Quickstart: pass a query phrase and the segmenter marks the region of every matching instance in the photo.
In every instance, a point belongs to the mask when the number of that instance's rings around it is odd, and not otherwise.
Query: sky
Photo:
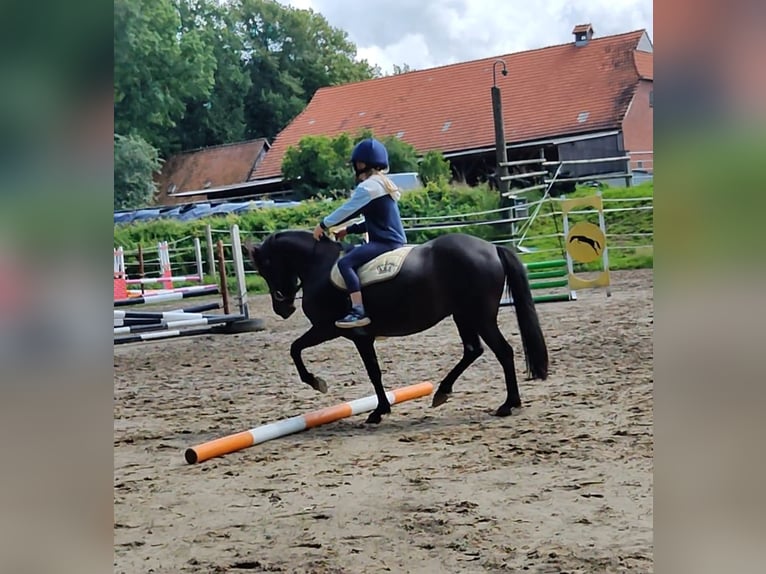
[[[357,0],[279,0],[284,4],[300,8],[311,8],[325,17],[332,26],[346,31],[351,41],[357,46],[359,58],[379,66],[385,74],[393,71],[393,65],[407,64],[413,69],[422,69],[570,42],[573,38],[571,31],[576,24],[591,23],[596,37],[642,29],[646,29],[653,42],[653,0],[380,0],[368,2]]]

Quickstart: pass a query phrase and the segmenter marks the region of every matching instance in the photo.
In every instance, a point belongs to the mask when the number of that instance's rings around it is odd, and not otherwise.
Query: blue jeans
[[[402,245],[377,242],[370,242],[355,247],[338,261],[338,267],[347,287],[349,293],[357,292],[361,290],[360,282],[356,273],[356,269],[380,255],[400,247]]]

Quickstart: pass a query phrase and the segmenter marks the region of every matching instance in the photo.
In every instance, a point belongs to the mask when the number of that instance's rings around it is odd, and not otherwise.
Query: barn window
[[[654,100],[653,94],[653,90],[651,90],[649,94],[649,104],[651,108],[653,108]]]

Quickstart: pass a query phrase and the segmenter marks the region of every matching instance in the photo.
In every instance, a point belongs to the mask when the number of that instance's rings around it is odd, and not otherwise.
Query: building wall
[[[594,159],[610,157],[619,157],[624,155],[621,134],[588,139],[565,143],[558,145],[558,160],[573,160]],[[581,177],[611,173],[625,173],[625,161],[612,161],[610,162],[602,162],[579,164],[565,164],[562,168],[560,177]]]
[[[648,80],[641,80],[623,122],[623,127],[625,151],[631,153],[631,168],[653,171],[653,154],[639,154],[635,152],[653,152],[653,106],[651,102],[653,87],[653,82]]]

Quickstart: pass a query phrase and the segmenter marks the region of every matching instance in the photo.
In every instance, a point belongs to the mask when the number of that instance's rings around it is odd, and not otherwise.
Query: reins
[[[276,290],[273,294],[275,300],[279,302],[288,301],[286,300],[294,299],[303,286],[303,282],[298,277],[298,282],[295,289],[292,293],[286,294],[279,290]],[[327,235],[324,235],[320,241],[312,240],[313,244],[311,250],[311,259],[315,261],[317,254],[317,247],[321,241],[328,241],[335,245],[339,249],[339,254],[343,252],[343,246],[341,242],[333,239]],[[271,239],[275,243],[282,238],[281,236],[277,234]]]

